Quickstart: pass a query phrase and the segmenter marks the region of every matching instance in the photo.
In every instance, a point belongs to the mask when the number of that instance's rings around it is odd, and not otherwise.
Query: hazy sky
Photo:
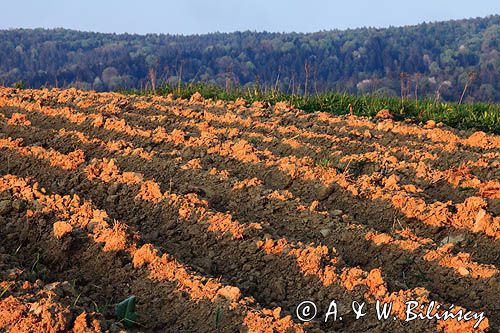
[[[19,0],[15,1],[0,0],[0,29],[10,28],[61,27],[87,31],[108,32],[194,34],[221,31],[225,32],[247,30],[288,32],[292,31],[307,32],[322,30],[353,28],[364,26],[384,27],[391,25],[398,26],[433,21],[484,16],[500,13],[500,0],[355,0],[179,0],[84,0]]]

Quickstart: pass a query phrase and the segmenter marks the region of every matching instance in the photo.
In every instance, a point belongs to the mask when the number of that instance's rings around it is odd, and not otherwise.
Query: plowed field
[[[476,320],[435,319],[405,321],[405,301],[418,300],[423,314],[430,303],[441,306],[437,314],[453,306],[453,311],[485,312],[478,331],[497,331],[500,326],[500,287],[498,270],[500,261],[500,137],[480,132],[462,132],[430,123],[423,127],[399,121],[308,113],[280,104],[270,108],[260,103],[209,101],[196,94],[189,100],[63,90],[19,90],[0,87],[0,332],[98,332],[102,331],[191,332],[472,332]],[[126,327],[115,315],[115,305],[133,294],[137,297],[136,324]],[[317,304],[318,316],[308,323],[298,319],[296,307],[306,299]],[[394,304],[390,320],[378,320],[373,309],[377,300]],[[325,321],[325,313],[333,299],[339,306],[340,319]],[[350,304],[366,302],[367,315],[357,320]]]

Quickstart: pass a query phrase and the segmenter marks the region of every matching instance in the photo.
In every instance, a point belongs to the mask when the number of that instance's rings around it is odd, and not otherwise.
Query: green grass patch
[[[224,89],[214,84],[198,83],[188,83],[179,85],[164,85],[153,93],[160,95],[172,94],[176,97],[188,98],[198,91],[205,98],[229,101],[243,98],[250,103],[257,101],[267,102],[273,105],[279,102],[288,102],[298,108],[308,112],[322,111],[337,115],[348,114],[351,104],[355,115],[373,117],[382,109],[389,109],[393,114],[396,120],[410,119],[416,123],[425,122],[429,120],[440,122],[458,129],[469,129],[480,130],[500,134],[500,104],[479,103],[467,104],[450,103],[427,100],[404,99],[393,97],[381,97],[370,95],[357,96],[345,93],[331,92],[320,93],[306,96],[295,94],[289,94],[279,91],[267,89],[263,91],[257,87],[244,89],[240,88]],[[154,92],[146,91],[131,90],[124,93],[131,94],[148,95]]]

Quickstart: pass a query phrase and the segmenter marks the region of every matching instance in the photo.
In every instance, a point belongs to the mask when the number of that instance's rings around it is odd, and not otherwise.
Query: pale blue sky
[[[249,30],[287,32],[293,31],[302,32],[370,26],[379,27],[408,25],[417,23],[484,16],[500,13],[500,0],[354,0],[218,0],[214,1],[204,0],[134,0],[20,0],[14,1],[0,0],[0,29],[13,28],[30,28],[41,27],[48,28],[61,27],[87,31],[108,32],[194,34],[220,31],[225,32]]]

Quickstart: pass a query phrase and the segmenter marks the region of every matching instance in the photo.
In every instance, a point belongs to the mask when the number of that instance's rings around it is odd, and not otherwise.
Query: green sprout
[[[115,313],[120,322],[122,322],[126,327],[130,327],[134,324],[139,324],[135,321],[137,320],[137,315],[135,311],[136,296],[131,296],[116,305],[115,309]]]

